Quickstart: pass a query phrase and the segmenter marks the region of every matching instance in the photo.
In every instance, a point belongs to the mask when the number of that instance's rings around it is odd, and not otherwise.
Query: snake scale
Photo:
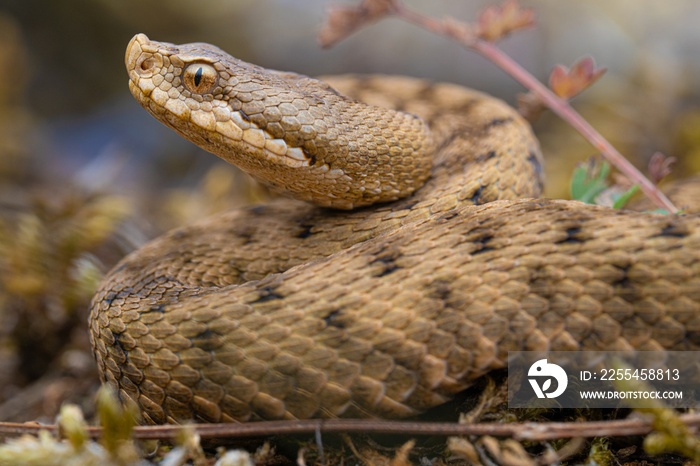
[[[192,142],[237,165],[272,188],[293,196],[229,212],[165,234],[125,258],[107,275],[93,299],[90,319],[91,337],[102,379],[139,405],[146,423],[191,421],[221,422],[319,417],[407,417],[444,403],[490,370],[505,367],[508,350],[618,350],[700,350],[700,218],[696,215],[658,215],[616,210],[568,201],[541,199],[542,167],[538,144],[529,127],[511,108],[494,98],[458,86],[397,77],[338,77],[326,83],[300,75],[269,70],[237,60],[212,45],[160,43],[139,34],[132,39],[125,54],[132,95],[156,118]],[[337,89],[375,104],[367,105],[340,94]]]

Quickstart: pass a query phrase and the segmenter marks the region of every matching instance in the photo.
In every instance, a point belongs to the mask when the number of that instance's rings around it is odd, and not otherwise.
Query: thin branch
[[[245,438],[275,435],[353,433],[380,434],[399,434],[415,436],[432,435],[448,436],[463,435],[510,437],[516,440],[542,441],[556,439],[581,437],[645,435],[653,431],[652,420],[647,418],[636,418],[610,421],[580,422],[560,422],[544,423],[528,422],[504,424],[500,423],[451,423],[348,419],[278,421],[267,421],[236,424],[197,424],[187,426],[203,438]],[[138,439],[174,439],[185,426],[166,425],[164,426],[142,426],[133,428],[133,436]],[[56,425],[46,425],[11,423],[0,423],[0,436],[36,435],[42,429],[54,434],[58,431]],[[680,414],[679,419],[687,426],[694,431],[700,427],[700,413]],[[88,427],[88,435],[93,438],[99,438],[102,432],[100,427]]]
[[[668,198],[618,151],[572,107],[567,100],[559,97],[555,94],[493,43],[480,38],[467,27],[455,21],[440,21],[408,8],[398,0],[394,4],[393,14],[424,29],[456,39],[464,46],[477,52],[490,60],[532,92],[549,108],[573,127],[597,149],[619,170],[634,182],[639,184],[643,192],[653,200],[657,205],[671,213],[679,211]]]
[[[672,213],[679,211],[668,198],[650,181],[630,163],[596,130],[577,112],[569,105],[568,96],[559,97],[495,45],[493,41],[516,30],[532,25],[534,21],[534,15],[531,10],[521,9],[516,0],[509,0],[500,7],[490,7],[482,12],[475,27],[448,17],[442,21],[423,14],[404,5],[401,0],[363,0],[358,7],[343,5],[331,7],[319,38],[324,47],[328,47],[338,42],[362,27],[387,15],[393,15],[427,30],[456,40],[464,46],[484,56],[509,74],[529,90],[540,101],[568,123],[582,135],[608,159],[620,172],[624,174],[634,183],[638,183],[645,194],[660,207]],[[604,70],[591,69],[592,75],[576,76],[584,81],[580,91],[597,79]]]
[[[624,173],[635,183],[639,183],[641,190],[657,204],[671,213],[679,211],[668,198],[618,151],[570,105],[567,101],[556,96],[533,76],[522,68],[500,49],[492,43],[484,41],[478,41],[473,48],[477,51],[487,57],[504,70],[512,70],[511,75],[535,94],[555,113],[566,121],[590,142],[598,150],[619,170]]]

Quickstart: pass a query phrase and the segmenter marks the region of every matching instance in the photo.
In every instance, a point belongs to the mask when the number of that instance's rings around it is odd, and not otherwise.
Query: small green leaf
[[[580,165],[576,167],[572,177],[570,188],[572,199],[579,200],[585,194],[586,188],[586,182],[587,170],[584,166]]]
[[[613,209],[619,209],[623,208],[634,194],[641,189],[639,185],[635,184],[628,190],[625,193],[618,195],[613,205]]]
[[[587,167],[583,166],[578,166],[575,170],[573,175],[570,189],[572,198],[593,205],[595,197],[608,187],[606,180],[608,174],[610,170],[610,164],[604,161],[595,177],[592,177]]]

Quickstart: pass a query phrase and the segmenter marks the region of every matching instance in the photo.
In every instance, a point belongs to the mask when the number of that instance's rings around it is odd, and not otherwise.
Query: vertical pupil
[[[203,69],[202,67],[199,67],[195,74],[194,78],[194,82],[195,86],[199,86],[199,83],[200,85],[202,79]]]

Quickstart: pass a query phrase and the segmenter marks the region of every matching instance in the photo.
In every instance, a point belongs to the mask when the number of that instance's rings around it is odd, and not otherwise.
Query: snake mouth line
[[[202,119],[201,112],[193,111],[179,99],[166,99],[162,105],[156,99],[159,93],[157,89],[150,90],[148,86],[138,85],[143,80],[139,78],[138,82],[132,79],[129,80],[129,89],[137,101],[152,114],[161,120],[161,115],[170,115],[176,118],[165,118],[172,128],[179,132],[181,124],[194,125],[204,131],[214,131],[230,144],[244,144],[249,151],[264,151],[264,156],[275,163],[285,165],[291,168],[297,168],[306,167],[320,173],[325,173],[331,177],[343,177],[343,172],[338,169],[330,168],[328,164],[314,165],[314,158],[308,154],[300,147],[291,147],[282,139],[273,138],[265,131],[259,128],[246,117],[241,111],[230,111],[230,121],[217,121],[212,128],[208,113]]]
[[[208,133],[212,131],[225,140],[220,144],[237,145],[236,154],[244,151],[253,152],[263,151],[265,158],[278,165],[284,165],[291,168],[305,168],[332,178],[339,178],[345,176],[341,169],[330,168],[329,164],[314,165],[315,159],[299,147],[290,147],[284,140],[272,138],[267,132],[259,128],[240,112],[230,111],[230,120],[222,122],[218,121],[211,127],[208,113],[201,118],[203,112],[192,111],[178,99],[169,99],[162,105],[157,102],[154,97],[158,97],[157,89],[149,92],[133,80],[129,80],[129,87],[132,94],[139,103],[154,116],[178,132],[183,133],[182,125],[186,127],[189,133],[193,126]],[[331,199],[336,197],[331,193],[323,193]],[[217,155],[221,156],[220,151],[212,150]],[[338,206],[344,206],[340,200]]]
[[[290,147],[284,139],[272,137],[269,133],[252,123],[244,112],[231,110],[222,101],[217,108],[219,111],[215,116],[211,111],[203,110],[199,102],[183,97],[182,93],[174,97],[160,88],[157,84],[163,85],[163,77],[158,84],[153,81],[159,77],[158,70],[164,66],[163,56],[154,50],[144,50],[144,44],[148,44],[148,38],[143,33],[133,37],[127,48],[126,59],[129,76],[129,87],[133,96],[154,115],[172,115],[185,124],[191,124],[203,131],[215,132],[232,143],[246,144],[249,151],[264,150],[264,156],[276,163],[285,165],[291,168],[313,167],[315,160],[302,147]],[[316,168],[322,171],[332,171],[326,164]],[[172,124],[175,129],[180,125]],[[168,119],[173,124],[172,117]]]

